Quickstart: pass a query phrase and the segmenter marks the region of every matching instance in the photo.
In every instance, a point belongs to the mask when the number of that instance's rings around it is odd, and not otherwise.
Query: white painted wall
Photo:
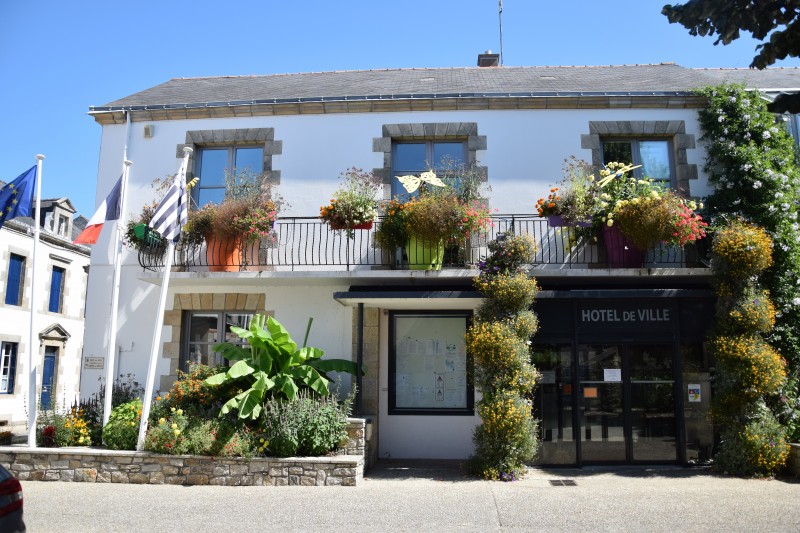
[[[44,353],[44,348],[39,345],[38,333],[57,323],[69,334],[69,338],[57,356],[53,394],[57,401],[58,408],[71,405],[79,396],[81,358],[84,333],[84,301],[87,279],[84,267],[89,264],[89,256],[54,244],[41,239],[37,250],[36,267],[36,296],[32,302],[33,236],[11,229],[13,222],[7,222],[0,231],[0,340],[18,343],[16,376],[13,394],[0,394],[0,420],[6,420],[12,424],[24,424],[27,419],[27,409],[32,405],[29,387],[29,368],[30,317],[31,301],[36,312],[33,328],[36,333],[35,362],[37,369],[37,390],[41,387]],[[10,252],[26,257],[26,269],[23,302],[22,306],[5,305]],[[66,269],[61,313],[49,313],[50,278],[53,264]]]

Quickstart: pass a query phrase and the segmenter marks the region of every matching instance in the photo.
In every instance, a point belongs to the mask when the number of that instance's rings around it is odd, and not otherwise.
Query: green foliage
[[[718,35],[714,45],[721,43],[727,45],[740,37],[740,30],[751,33],[753,38],[763,41],[769,35],[769,41],[755,47],[761,50],[755,56],[750,66],[754,68],[763,69],[779,60],[800,55],[800,33],[798,29],[798,13],[795,3],[782,0],[760,0],[756,2],[740,0],[688,0],[682,4],[672,5],[668,4],[663,7],[662,14],[668,18],[670,23],[678,23],[689,30],[690,35],[711,36]]]
[[[353,226],[373,221],[377,216],[378,203],[376,198],[382,187],[382,180],[370,172],[366,172],[359,168],[353,167],[340,175],[341,186],[332,196],[329,204],[320,208],[320,218],[329,223],[333,229],[346,229]],[[351,239],[354,235],[351,229],[348,234]]]
[[[537,423],[532,416],[531,399],[539,374],[531,363],[530,338],[539,326],[536,316],[530,309],[537,289],[536,281],[520,270],[521,265],[530,262],[536,248],[529,239],[510,235],[489,243],[492,254],[481,264],[481,273],[474,281],[474,285],[486,297],[477,312],[475,321],[466,334],[467,349],[475,363],[474,379],[483,396],[476,406],[482,422],[474,430],[475,453],[469,461],[469,469],[477,475],[487,479],[513,480],[521,475],[527,462],[533,459],[538,448]]]
[[[751,420],[742,428],[727,428],[722,431],[720,444],[716,459],[720,467],[728,473],[741,476],[756,477],[767,477],[773,475],[783,467],[789,454],[789,448],[786,437],[786,428],[780,425],[768,409],[762,408],[761,412]]]
[[[774,244],[771,256],[775,262],[764,273],[761,280],[774,302],[777,312],[776,324],[767,338],[791,363],[795,369],[800,363],[800,224],[797,219],[800,205],[800,174],[796,165],[793,142],[785,127],[775,123],[775,117],[767,109],[764,101],[757,92],[747,90],[741,85],[727,84],[703,89],[698,92],[708,99],[708,105],[699,115],[707,155],[705,168],[716,191],[707,201],[712,214],[718,215],[736,213],[764,229]]]
[[[36,427],[36,438],[37,446],[46,447],[58,447],[69,446],[72,439],[72,431],[65,426],[67,419],[66,414],[60,413],[53,408],[52,410],[42,410],[37,414]]]
[[[175,455],[185,454],[228,457],[252,457],[255,453],[255,444],[252,431],[245,425],[239,425],[227,419],[204,419],[184,413],[182,409],[175,409],[170,412],[169,416],[159,418],[155,423],[151,423],[146,436],[145,449],[159,453]]]
[[[132,401],[116,407],[112,410],[109,421],[103,429],[102,436],[103,442],[107,448],[117,450],[135,450],[137,442],[142,408],[142,401],[138,399]]]
[[[230,329],[241,338],[247,340],[249,346],[245,348],[229,343],[218,344],[213,348],[234,364],[228,370],[209,377],[204,381],[211,386],[227,385],[235,383],[248,388],[227,400],[220,410],[220,416],[237,409],[239,418],[255,420],[260,415],[265,398],[277,394],[289,399],[294,399],[302,386],[326,397],[329,393],[329,380],[324,373],[332,371],[344,371],[355,375],[358,367],[351,361],[336,359],[321,359],[325,353],[320,348],[306,347],[298,348],[286,329],[272,317],[265,321],[265,316],[257,314],[251,319],[249,330],[235,327]]]
[[[301,391],[294,399],[272,398],[265,403],[261,424],[268,443],[269,454],[280,457],[299,456],[317,456],[324,455],[342,445],[347,439],[346,427],[355,391],[340,403],[332,396],[318,396],[309,391]]]

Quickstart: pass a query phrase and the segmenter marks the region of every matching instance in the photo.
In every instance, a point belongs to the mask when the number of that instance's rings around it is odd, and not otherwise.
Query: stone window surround
[[[184,311],[227,311],[231,312],[236,311],[251,313],[259,313],[274,317],[274,311],[266,311],[265,306],[266,299],[264,293],[178,293],[174,295],[172,309],[165,311],[163,325],[172,327],[171,339],[162,344],[162,357],[170,360],[170,374],[160,376],[159,391],[168,391],[177,378],[180,365],[181,337],[183,326]]]
[[[694,135],[685,133],[685,121],[589,121],[589,134],[581,134],[581,148],[592,150],[592,165],[597,168],[601,167],[603,163],[602,152],[602,139],[621,139],[635,137],[654,139],[667,139],[672,141],[672,152],[675,172],[676,190],[685,197],[690,195],[690,180],[696,180],[698,176],[697,164],[688,164],[687,155],[687,150],[696,148]]]
[[[29,268],[30,256],[30,251],[11,246],[2,251],[2,270],[0,270],[0,278],[2,282],[0,289],[0,306],[21,310],[30,309],[30,303],[29,292],[25,289],[31,286],[31,279],[32,269]],[[15,305],[5,304],[5,300],[7,289],[11,253],[25,258],[24,266],[22,294],[20,305],[16,306]]]
[[[190,147],[194,151],[189,155],[187,178],[192,179],[195,159],[198,149],[208,147],[243,146],[263,146],[263,163],[262,170],[269,184],[280,185],[280,170],[273,170],[273,156],[282,154],[282,141],[274,139],[275,133],[274,128],[243,128],[241,129],[197,130],[186,131],[185,144],[178,144],[176,148],[176,158],[183,158],[183,147]]]
[[[1,394],[0,398],[20,394],[22,393],[22,387],[19,387],[20,379],[24,379],[28,372],[24,372],[27,361],[23,361],[20,355],[23,351],[27,349],[27,343],[24,342],[21,336],[0,333],[0,343],[11,343],[16,344],[17,348],[16,353],[16,359],[14,381],[14,390],[10,393],[0,393]]]
[[[392,144],[396,141],[437,141],[448,140],[467,141],[467,165],[474,165],[478,163],[477,150],[487,150],[487,138],[478,134],[478,125],[474,122],[442,122],[440,123],[423,123],[383,124],[382,129],[382,137],[373,138],[373,152],[383,153],[383,167],[373,169],[374,174],[381,177],[384,184],[390,185],[392,177]],[[484,182],[488,179],[488,171],[486,167],[478,166]],[[392,190],[388,186],[385,190]]]

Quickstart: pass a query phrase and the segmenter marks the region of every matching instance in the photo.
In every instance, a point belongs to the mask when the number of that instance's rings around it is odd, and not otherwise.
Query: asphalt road
[[[800,531],[800,480],[747,480],[716,476],[705,470],[676,469],[622,470],[533,470],[523,480],[507,483],[479,481],[467,478],[455,465],[393,461],[374,469],[359,487],[226,487],[33,482],[23,482],[25,520],[30,532],[141,532],[166,531],[217,532],[320,531],[489,531],[512,530],[537,531]],[[575,480],[575,486],[553,486],[553,481]]]

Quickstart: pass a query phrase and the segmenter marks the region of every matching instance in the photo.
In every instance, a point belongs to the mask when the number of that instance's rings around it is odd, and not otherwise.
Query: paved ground
[[[224,531],[492,531],[511,530],[538,531],[800,531],[800,480],[746,480],[716,476],[706,470],[673,468],[651,469],[532,470],[524,480],[507,483],[479,481],[467,478],[457,463],[386,461],[370,472],[360,487],[200,487],[44,482],[23,482],[26,522],[30,532],[181,531],[215,532]],[[552,485],[551,481],[575,480],[575,486]]]

